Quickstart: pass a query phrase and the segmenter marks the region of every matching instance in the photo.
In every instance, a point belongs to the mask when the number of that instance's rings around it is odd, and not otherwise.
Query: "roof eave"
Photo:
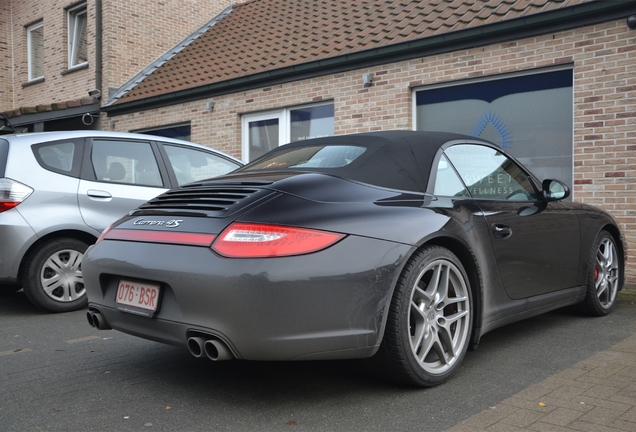
[[[114,116],[172,105],[289,82],[406,60],[497,43],[549,33],[622,18],[628,15],[636,13],[636,2],[607,1],[594,1],[556,10],[444,34],[352,53],[241,77],[201,86],[128,102],[122,102],[101,108],[110,116]]]

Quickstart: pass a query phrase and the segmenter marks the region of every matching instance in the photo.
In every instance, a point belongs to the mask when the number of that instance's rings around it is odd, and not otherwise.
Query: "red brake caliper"
[[[594,280],[597,281],[598,281],[599,274],[599,270],[598,265],[595,265],[594,274]]]

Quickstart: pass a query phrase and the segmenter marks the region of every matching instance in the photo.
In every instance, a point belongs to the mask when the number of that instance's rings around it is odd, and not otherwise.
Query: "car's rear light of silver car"
[[[8,178],[0,178],[0,213],[11,209],[15,207],[25,200],[33,191],[33,189],[23,184]]]
[[[276,257],[299,255],[311,253],[324,249],[340,241],[346,235],[330,232],[283,226],[249,223],[241,223],[235,222],[228,226],[217,238],[212,245],[212,249],[222,256],[234,258],[253,258]]]

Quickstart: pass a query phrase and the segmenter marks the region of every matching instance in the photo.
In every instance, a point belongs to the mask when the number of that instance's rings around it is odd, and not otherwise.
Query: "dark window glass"
[[[28,81],[35,80],[44,76],[44,32],[42,23],[38,23],[27,29],[27,39],[28,47],[27,45],[28,57]]]
[[[98,181],[150,186],[163,186],[157,163],[153,152],[150,143],[125,141],[94,140],[93,144],[91,158],[96,176]]]
[[[435,181],[434,194],[442,196],[469,196],[462,182],[453,168],[445,156],[442,156],[438,163]]]
[[[501,146],[535,174],[539,178],[557,178],[572,186],[573,176],[573,116],[572,69],[543,73],[493,79],[432,89],[423,89],[416,93],[417,130],[455,132],[482,138]]]
[[[298,169],[307,168],[339,168],[348,165],[365,152],[366,148],[355,146],[310,146],[291,149],[292,150],[278,152],[255,163],[250,165],[249,170],[272,169],[283,169],[294,168]]]
[[[290,111],[290,142],[322,137],[331,136],[334,134],[334,104],[302,108],[300,109],[294,109]]]
[[[8,153],[9,145],[8,141],[1,139],[0,140],[0,178],[4,177],[5,176],[6,164],[8,157]]]
[[[179,126],[143,131],[137,132],[142,134],[159,136],[169,138],[178,139],[186,141],[190,141],[191,137],[191,130],[190,125],[183,125]]]
[[[68,31],[69,53],[69,68],[88,62],[87,43],[87,9],[86,5],[82,5],[73,9],[68,12]]]
[[[46,142],[33,145],[32,150],[37,161],[44,169],[73,177],[79,177],[81,162],[83,151],[83,139],[70,139],[51,142]]]
[[[533,200],[537,198],[537,194],[527,173],[523,170],[513,161],[497,150],[489,147],[477,145],[455,145],[445,150],[447,157],[457,170],[472,197],[479,199],[510,200]]]
[[[73,162],[76,144],[72,142],[56,142],[58,143],[40,146],[36,149],[38,155],[40,159],[46,167],[66,172],[70,172],[73,168]]]
[[[222,175],[237,169],[239,165],[233,162],[206,152],[173,145],[163,144],[178,181],[179,185]]]
[[[279,118],[272,118],[272,119],[253,121],[249,121],[249,156],[251,160],[253,160],[261,156],[267,152],[279,146]]]

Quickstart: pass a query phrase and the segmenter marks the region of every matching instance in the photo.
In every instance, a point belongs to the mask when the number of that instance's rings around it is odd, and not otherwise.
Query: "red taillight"
[[[12,208],[13,208],[19,204],[19,202],[0,201],[0,213],[8,210]]]
[[[25,200],[33,191],[33,189],[23,184],[7,178],[0,178],[0,213],[11,209],[15,207]]]
[[[335,233],[308,229],[271,225],[247,223],[233,223],[223,231],[212,245],[212,249],[224,257],[239,258],[277,257],[306,254],[319,251],[333,245],[346,235]]]
[[[197,246],[210,246],[216,236],[211,234],[176,232],[141,230],[113,229],[108,228],[99,238],[98,242],[105,239],[110,240],[119,240],[145,242],[177,244]]]

